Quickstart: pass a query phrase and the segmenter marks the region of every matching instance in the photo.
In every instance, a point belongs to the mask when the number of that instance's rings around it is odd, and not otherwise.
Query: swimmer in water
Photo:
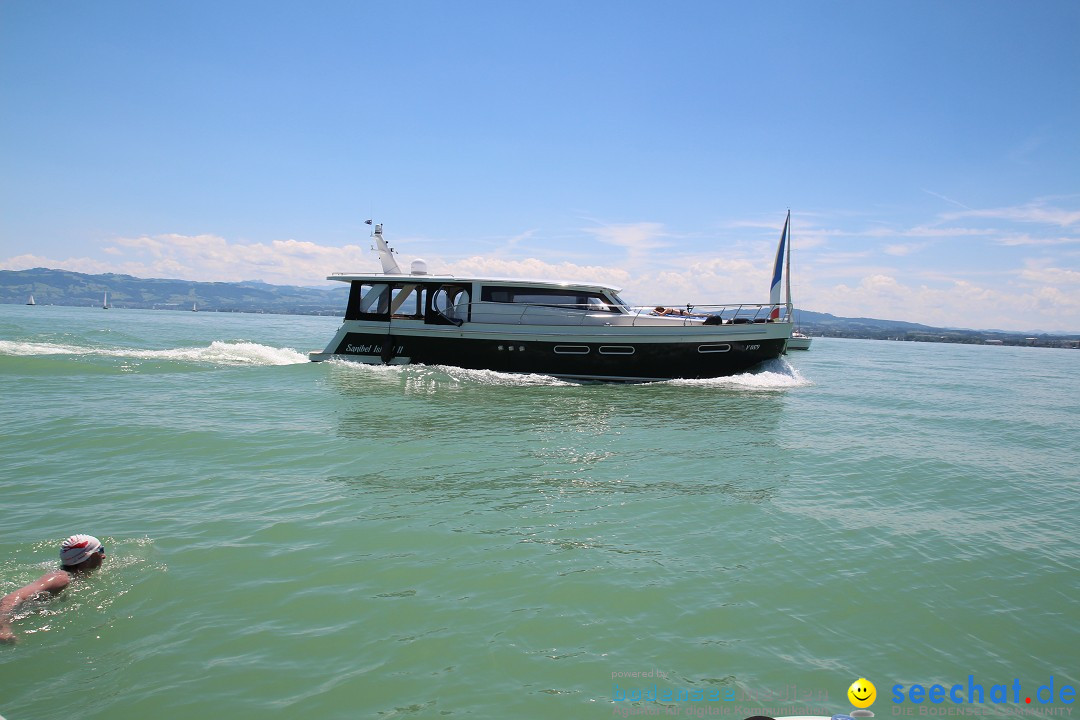
[[[14,643],[18,639],[11,629],[11,620],[16,609],[28,600],[43,594],[55,595],[68,586],[73,578],[102,566],[105,556],[105,549],[100,540],[90,535],[78,534],[65,539],[60,547],[61,569],[48,572],[36,580],[4,596],[0,601],[0,643]]]

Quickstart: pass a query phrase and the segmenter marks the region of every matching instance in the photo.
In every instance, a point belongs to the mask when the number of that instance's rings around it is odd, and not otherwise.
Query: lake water
[[[0,648],[0,714],[10,720],[57,718],[471,717],[582,718],[642,713],[827,714],[851,711],[846,688],[860,676],[877,684],[877,717],[929,706],[893,703],[892,686],[969,684],[1022,684],[1021,697],[992,709],[1008,712],[1073,706],[1023,702],[1044,684],[1078,686],[1080,547],[1077,534],[1080,351],[815,338],[813,348],[736,378],[637,385],[580,384],[437,367],[373,367],[307,362],[304,352],[323,348],[340,321],[334,318],[0,305],[0,594],[11,591],[57,565],[57,544],[71,532],[93,533],[106,542],[107,564],[54,599],[25,604],[14,625],[21,642]],[[722,695],[720,702],[688,700],[693,689]],[[684,699],[652,701],[652,686]]]

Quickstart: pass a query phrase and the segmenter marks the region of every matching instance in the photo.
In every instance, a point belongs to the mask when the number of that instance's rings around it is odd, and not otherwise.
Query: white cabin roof
[[[394,282],[405,283],[412,282],[469,284],[476,283],[491,286],[513,286],[517,287],[528,286],[549,289],[559,288],[592,291],[603,291],[617,293],[622,289],[607,284],[591,282],[559,281],[513,278],[464,277],[449,275],[424,274],[348,273],[336,273],[326,278],[330,280],[348,282],[356,281],[367,282]]]

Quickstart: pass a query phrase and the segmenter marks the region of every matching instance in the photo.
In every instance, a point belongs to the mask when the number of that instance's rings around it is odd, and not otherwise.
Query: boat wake
[[[0,355],[28,357],[46,356],[102,357],[154,361],[182,362],[226,366],[265,366],[307,363],[308,359],[306,355],[290,348],[278,348],[250,342],[236,342],[214,341],[208,346],[154,350],[148,349],[105,347],[93,347],[53,343],[22,341],[0,341]]]
[[[465,369],[452,366],[431,366],[431,368],[450,377],[454,381],[465,383],[472,383],[496,386],[569,386],[579,384],[547,375],[533,374],[516,374],[485,370]]]
[[[453,366],[413,364],[392,365],[368,364],[333,358],[325,362],[330,366],[380,379],[400,378],[409,383],[421,382],[514,387],[545,387],[619,384],[593,381],[581,382],[537,374],[516,374],[485,370],[466,369]],[[716,378],[660,381],[641,385],[709,387],[727,389],[784,390],[813,384],[783,358],[762,363],[756,370],[736,375]]]
[[[706,379],[676,380],[666,381],[670,385],[687,385],[697,387],[708,387],[765,391],[782,390],[809,386],[813,384],[783,357],[763,363],[753,370],[736,375]]]
[[[355,373],[368,375],[375,378],[400,377],[412,382],[439,381],[451,384],[469,384],[493,386],[570,386],[579,384],[546,375],[505,373],[488,370],[467,369],[453,366],[416,364],[388,365],[362,363],[336,358],[332,358],[325,362],[331,366]]]

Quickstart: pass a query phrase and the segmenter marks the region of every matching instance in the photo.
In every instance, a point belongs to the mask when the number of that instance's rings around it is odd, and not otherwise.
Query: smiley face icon
[[[859,678],[848,689],[848,697],[853,706],[860,708],[866,708],[873,704],[876,698],[876,688],[871,682],[864,678]]]

